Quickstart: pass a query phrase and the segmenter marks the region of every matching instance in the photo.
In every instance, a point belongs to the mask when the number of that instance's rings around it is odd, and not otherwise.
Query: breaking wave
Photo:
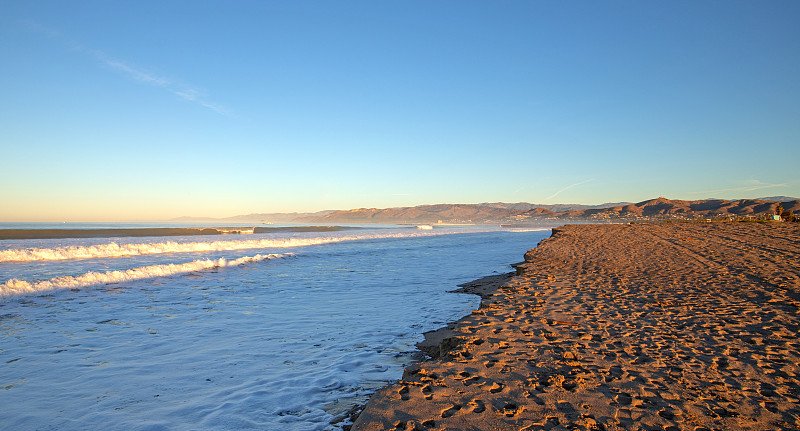
[[[426,232],[400,233],[373,234],[333,237],[296,238],[229,241],[188,242],[183,243],[172,241],[152,243],[119,244],[114,242],[89,246],[71,246],[51,248],[10,249],[0,251],[0,262],[18,262],[100,258],[123,257],[154,254],[171,253],[210,252],[270,248],[289,248],[356,240],[436,235],[438,233]]]
[[[43,281],[31,282],[15,279],[9,280],[0,286],[0,299],[16,295],[34,293],[58,289],[78,288],[102,284],[169,276],[222,267],[230,267],[270,259],[286,257],[293,254],[272,254],[264,255],[258,254],[254,256],[247,256],[232,260],[221,258],[216,260],[206,259],[177,264],[163,264],[147,266],[125,270],[119,270],[103,272],[89,272],[76,276],[63,276]]]
[[[361,229],[357,227],[330,225],[322,226],[293,226],[271,227],[164,227],[142,228],[98,228],[38,229],[0,229],[0,240],[47,239],[84,238],[168,236],[210,235],[241,234],[291,232],[330,232],[335,231]]]

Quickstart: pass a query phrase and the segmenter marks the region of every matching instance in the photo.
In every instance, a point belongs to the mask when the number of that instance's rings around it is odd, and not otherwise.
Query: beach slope
[[[416,430],[663,429],[686,430],[721,429],[800,429],[800,225],[795,223],[656,223],[652,224],[567,226],[555,229],[552,236],[527,253],[516,274],[482,292],[482,307],[449,327],[447,336],[439,340],[438,358],[408,367],[399,383],[376,392],[354,424],[353,430]]]

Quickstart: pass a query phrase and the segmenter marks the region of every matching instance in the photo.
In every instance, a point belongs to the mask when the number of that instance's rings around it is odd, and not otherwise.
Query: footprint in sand
[[[616,396],[615,395],[614,399],[618,404],[623,405],[629,405],[631,404],[633,399],[630,395],[626,394],[620,394]]]
[[[431,384],[430,386],[429,384],[422,387],[422,392],[426,400],[432,400],[433,397]]]
[[[510,403],[506,403],[501,407],[503,408],[498,409],[499,412],[507,417],[512,417],[516,415],[520,412],[520,407],[513,403],[508,402]]]
[[[521,431],[531,431],[548,430],[558,426],[560,422],[558,418],[554,416],[549,416],[542,422],[534,423],[521,429]]]
[[[529,399],[533,402],[538,405],[543,406],[546,404],[544,400],[539,397],[535,394],[530,391],[526,391],[524,394],[525,397]]]
[[[486,409],[485,410],[485,405],[482,400],[474,400],[469,403],[473,406],[473,408],[472,412],[475,413],[483,413]]]
[[[401,398],[401,400],[405,400],[403,401],[409,400],[409,390],[408,386],[403,386],[398,392]]]
[[[658,415],[668,420],[671,420],[675,418],[675,413],[672,411],[667,409],[663,409],[658,412]]]
[[[477,382],[480,378],[480,376],[472,376],[472,377],[465,379],[462,383],[466,386],[468,386],[472,384]]]
[[[454,414],[462,409],[462,406],[457,404],[453,404],[452,406],[442,412],[441,415],[442,418],[447,418],[453,416]]]
[[[404,430],[405,431],[421,431],[427,429],[434,428],[436,425],[435,421],[431,419],[419,423],[413,420],[407,421],[400,421],[395,424],[395,430],[398,431]]]

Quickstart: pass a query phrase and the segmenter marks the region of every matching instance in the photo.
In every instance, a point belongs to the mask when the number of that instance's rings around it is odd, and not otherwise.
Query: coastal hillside
[[[795,213],[800,211],[800,200],[795,200],[783,202],[754,199],[731,200],[715,199],[688,201],[667,199],[661,197],[633,204],[617,206],[598,210],[569,211],[557,214],[558,218],[614,219],[637,218],[671,219],[712,218],[736,218],[764,216],[774,214],[780,204],[784,211],[791,211]],[[537,216],[531,213],[532,218]]]
[[[721,199],[712,199],[688,201],[667,199],[661,197],[636,203],[621,203],[592,206],[580,205],[541,205],[522,203],[443,204],[393,208],[363,208],[337,211],[296,218],[294,222],[349,223],[513,223],[520,224],[551,220],[598,221],[619,221],[708,218],[745,219],[767,218],[776,212],[778,205],[784,210],[800,215],[800,200],[796,199],[783,201],[758,199],[727,200]]]
[[[196,217],[186,216],[170,219],[169,222],[176,223],[202,223],[206,222],[221,223],[282,223],[291,222],[299,218],[319,216],[330,213],[332,211],[318,211],[320,212],[306,213],[291,212],[287,213],[254,213],[221,218],[207,217]]]
[[[540,204],[523,202],[511,203],[496,202],[494,203],[480,203],[481,206],[512,209],[522,211],[526,211],[536,209],[544,209],[553,212],[576,211],[591,209],[602,209],[631,204],[631,202],[605,203],[598,205],[568,204]]]
[[[336,211],[320,216],[302,217],[295,220],[301,222],[361,223],[436,223],[440,222],[453,223],[471,223],[509,220],[523,212],[519,210],[475,204],[439,204],[411,207],[389,208],[385,209],[369,208],[363,208],[348,210]]]

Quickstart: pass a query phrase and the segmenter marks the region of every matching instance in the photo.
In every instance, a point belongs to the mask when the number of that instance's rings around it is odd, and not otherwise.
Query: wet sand
[[[625,429],[682,430],[799,429],[800,419],[800,223],[663,223],[657,224],[567,226],[554,230],[554,235],[529,252],[515,274],[493,277],[463,287],[484,296],[480,309],[430,336],[422,348],[439,357],[407,368],[400,383],[377,391],[356,421],[353,430],[526,430],[559,429],[611,430]]]

